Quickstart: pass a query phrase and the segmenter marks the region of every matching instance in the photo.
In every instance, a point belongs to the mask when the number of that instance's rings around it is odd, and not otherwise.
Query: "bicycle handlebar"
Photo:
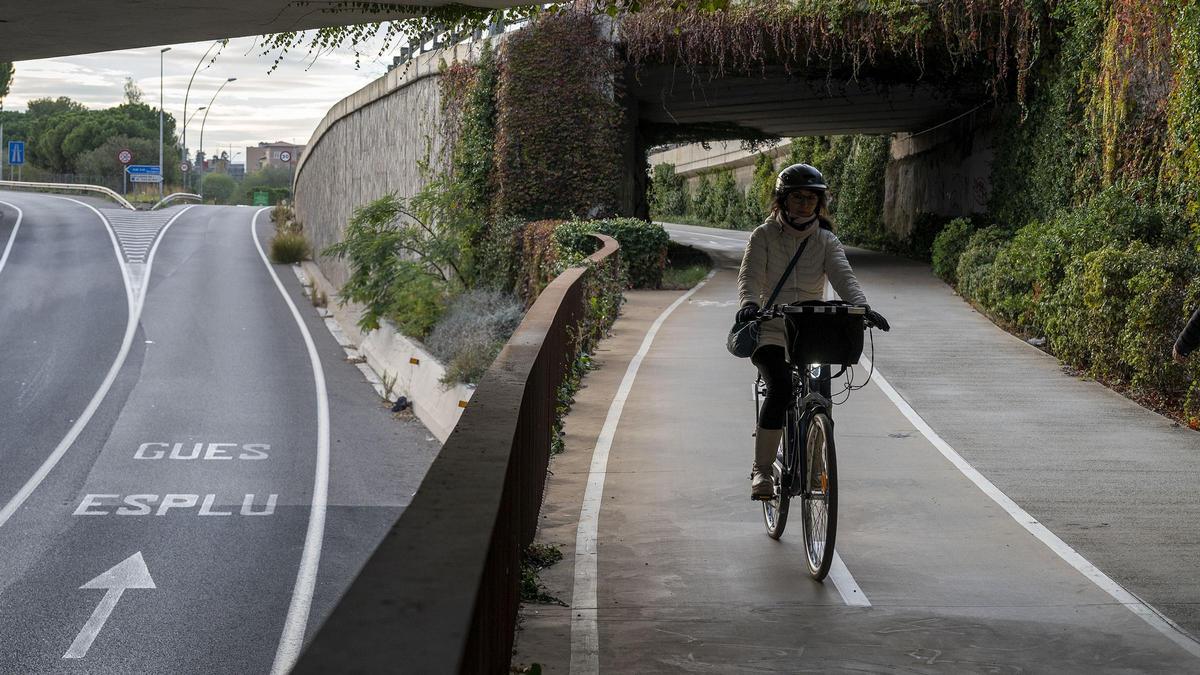
[[[865,305],[858,305],[841,301],[831,301],[827,304],[797,305],[783,304],[760,310],[754,320],[760,323],[769,320],[780,318],[789,313],[826,313],[826,308],[839,307],[845,307],[848,313],[864,315],[864,325],[868,328],[874,328],[878,326],[866,316],[869,307]]]

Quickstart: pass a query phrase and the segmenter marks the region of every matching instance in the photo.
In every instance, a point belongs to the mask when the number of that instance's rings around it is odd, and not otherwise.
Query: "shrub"
[[[522,269],[522,245],[524,224],[519,219],[501,219],[486,226],[476,245],[476,265],[475,274],[477,287],[512,292],[516,292]]]
[[[948,223],[935,238],[932,247],[932,269],[936,275],[952,285],[957,285],[957,272],[960,257],[967,246],[975,230],[974,224],[968,218],[956,218]]]
[[[1194,306],[1189,300],[1189,286],[1196,277],[1196,260],[1185,252],[1167,249],[1155,249],[1147,267],[1137,271],[1127,284],[1127,292],[1130,299],[1126,312],[1126,322],[1119,334],[1118,343],[1120,358],[1132,369],[1131,382],[1137,388],[1182,394],[1187,384],[1184,371],[1173,364],[1169,357],[1175,337],[1180,331]]]
[[[528,305],[532,304],[545,286],[557,275],[560,268],[558,245],[555,238],[555,229],[564,221],[554,220],[529,222],[521,228],[520,264],[515,291],[520,298]]]
[[[282,232],[275,235],[270,242],[270,256],[273,262],[283,264],[290,264],[299,262],[310,257],[311,249],[306,237],[301,232]]]
[[[365,309],[357,324],[365,331],[377,330],[383,318],[391,319],[401,331],[413,337],[423,337],[439,318],[454,262],[452,256],[456,253],[435,231],[413,222],[404,201],[393,195],[388,195],[356,209],[346,229],[343,240],[325,249],[324,254],[349,259],[350,277],[341,291],[343,305],[348,299],[364,304]]]
[[[1157,256],[1155,251],[1142,242],[1135,241],[1124,247],[1106,246],[1083,256],[1083,296],[1086,324],[1086,337],[1092,372],[1098,377],[1110,379],[1127,380],[1132,373],[1130,366],[1122,360],[1119,339],[1126,322],[1130,304],[1134,297],[1130,295],[1130,281],[1142,271],[1153,268]],[[1161,275],[1151,274],[1150,279]]]
[[[903,243],[903,250],[906,255],[925,262],[931,262],[933,246],[937,236],[953,219],[947,216],[925,212],[917,214],[914,218],[912,227],[907,238]]]
[[[711,222],[711,220],[705,206],[708,201],[712,186],[708,173],[703,173],[698,176],[694,194],[689,198],[687,215],[706,222]]]
[[[395,276],[382,305],[383,318],[390,320],[402,333],[422,340],[433,327],[441,316],[445,305],[445,291],[443,283],[423,270],[418,264],[408,261],[402,261],[395,269]],[[371,314],[366,312],[359,322],[361,327]]]
[[[854,136],[851,141],[850,150],[840,171],[837,210],[838,222],[844,237],[850,242],[874,243],[884,237],[883,217],[884,175],[888,157],[888,140],[886,136]]]
[[[207,201],[216,204],[223,204],[230,203],[230,199],[237,187],[236,181],[225,173],[210,173],[204,175],[202,179],[202,190]]]
[[[631,218],[584,221],[570,221],[559,226],[555,232],[556,241],[563,250],[585,255],[594,251],[596,247],[595,239],[588,235],[596,233],[612,236],[620,245],[621,266],[627,271],[631,286],[637,288],[658,288],[661,284],[669,239],[667,232],[658,224]]]
[[[1008,235],[1007,231],[999,227],[988,227],[974,233],[961,254],[956,273],[959,293],[964,297],[986,308],[990,305],[991,298],[989,293],[988,280],[992,265],[996,256],[1004,245]]]
[[[654,166],[649,187],[649,198],[651,213],[656,217],[678,216],[686,213],[688,209],[688,193],[686,185],[686,179],[676,173],[674,165],[669,163],[662,163]]]
[[[755,157],[755,167],[752,182],[747,192],[747,203],[756,207],[756,216],[750,220],[755,223],[761,223],[771,208],[774,197],[774,191],[777,174],[774,160],[769,154],[761,153]]]
[[[444,314],[430,332],[425,342],[431,353],[447,366],[444,383],[462,382],[467,383],[478,382],[523,318],[523,304],[514,294],[493,290],[475,289],[463,293],[452,301]]]

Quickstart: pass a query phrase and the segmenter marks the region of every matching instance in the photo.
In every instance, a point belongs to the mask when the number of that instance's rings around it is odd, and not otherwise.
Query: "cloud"
[[[189,116],[213,100],[204,128],[204,142],[207,153],[232,145],[235,152],[263,141],[306,143],[316,126],[334,104],[385,73],[391,56],[377,57],[379,42],[364,48],[360,68],[355,69],[353,52],[344,49],[306,57],[302,50],[287,55],[277,69],[271,71],[275,53],[264,54],[261,38],[232,38],[212,64],[204,55],[213,42],[178,44],[162,55],[162,96],[164,107],[182,126],[185,94]],[[11,91],[4,101],[5,109],[21,110],[34,98],[67,96],[92,108],[110,107],[123,101],[125,78],[130,77],[143,91],[143,100],[156,108],[160,97],[159,47],[152,47],[31,61],[17,62]],[[193,116],[187,137],[193,153],[198,149],[203,112]],[[214,101],[213,95],[229,76],[238,78],[223,88]]]

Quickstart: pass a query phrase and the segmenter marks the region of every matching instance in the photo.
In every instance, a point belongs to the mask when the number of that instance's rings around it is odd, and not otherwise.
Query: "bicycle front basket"
[[[785,329],[789,348],[788,357],[793,364],[804,364],[853,365],[857,363],[863,350],[865,308],[857,306],[834,304],[815,304],[793,305],[785,307]]]

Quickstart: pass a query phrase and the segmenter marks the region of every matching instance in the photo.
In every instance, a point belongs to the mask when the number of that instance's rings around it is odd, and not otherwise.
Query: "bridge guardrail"
[[[21,189],[35,189],[98,192],[114,200],[127,209],[136,210],[134,206],[118,193],[106,187],[94,185],[62,183],[47,183],[20,181],[6,181],[0,180],[0,187],[7,187]]]
[[[521,551],[533,540],[543,497],[558,390],[575,355],[574,331],[585,313],[584,282],[587,274],[609,273],[616,262],[617,241],[598,234],[604,246],[590,257],[595,265],[568,269],[547,285],[483,378],[465,411],[428,471],[416,494],[300,657],[293,673],[363,672],[476,673],[508,672],[518,607]]]
[[[176,199],[193,199],[197,201],[202,201],[202,197],[200,195],[191,193],[178,192],[168,195],[151,207],[151,210],[155,210]]]

